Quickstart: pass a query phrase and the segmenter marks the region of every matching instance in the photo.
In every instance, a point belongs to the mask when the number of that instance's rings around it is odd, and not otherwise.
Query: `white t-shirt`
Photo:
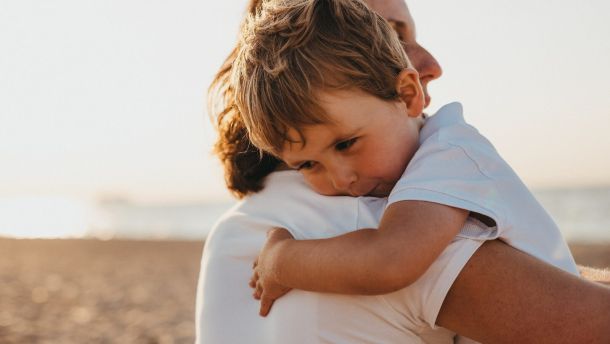
[[[403,175],[391,192],[388,205],[403,200],[421,200],[444,204],[482,214],[494,220],[497,226],[491,228],[464,226],[460,236],[479,239],[494,239],[498,237],[510,245],[550,264],[577,275],[578,269],[567,245],[555,223],[511,168],[500,156],[491,143],[474,128],[464,121],[461,103],[451,103],[443,107],[433,116],[427,119],[420,133],[420,147],[408,165]]]
[[[386,205],[386,199],[321,196],[312,191],[297,171],[274,172],[268,179],[264,190],[243,200],[221,218],[207,238],[203,254],[198,287],[196,312],[197,326],[197,343],[449,343],[453,343],[454,333],[434,325],[443,300],[458,274],[483,241],[458,237],[450,244],[422,277],[409,287],[390,294],[377,296],[354,296],[318,293],[293,290],[276,302],[267,318],[258,316],[259,302],[253,299],[248,283],[252,270],[252,263],[265,241],[267,230],[275,226],[286,227],[297,239],[333,237],[360,228],[376,228]]]

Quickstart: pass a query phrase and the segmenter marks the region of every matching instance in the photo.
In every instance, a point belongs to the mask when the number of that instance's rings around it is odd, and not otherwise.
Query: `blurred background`
[[[210,150],[216,136],[206,110],[205,92],[213,76],[233,45],[246,1],[122,1],[62,0],[52,1],[0,1],[0,237],[0,343],[38,342],[192,343],[195,286],[203,241],[215,220],[236,201],[225,191],[221,168]],[[417,39],[435,55],[444,69],[443,77],[429,85],[433,99],[430,114],[449,101],[463,102],[466,119],[486,135],[542,202],[569,241],[580,264],[610,266],[610,67],[610,40],[609,3],[603,0],[567,1],[466,1],[415,0],[407,2],[417,25]]]

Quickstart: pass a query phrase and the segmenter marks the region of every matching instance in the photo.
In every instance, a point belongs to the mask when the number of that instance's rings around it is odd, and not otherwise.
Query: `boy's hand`
[[[286,294],[291,288],[286,287],[278,283],[275,278],[275,274],[273,270],[273,262],[275,258],[275,250],[281,241],[295,239],[286,229],[280,228],[274,228],[267,232],[267,240],[263,248],[253,265],[253,274],[249,283],[250,287],[255,288],[253,295],[255,299],[260,300],[261,304],[259,314],[265,317],[269,312],[275,300]]]

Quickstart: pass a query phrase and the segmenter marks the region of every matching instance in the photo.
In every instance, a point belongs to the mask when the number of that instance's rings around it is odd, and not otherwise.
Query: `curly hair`
[[[314,97],[309,99],[302,97],[314,87],[346,87],[355,86],[385,99],[395,99],[393,83],[395,75],[404,67],[409,66],[409,62],[395,33],[385,20],[374,13],[360,0],[282,0],[250,0],[245,19],[241,26],[240,38],[213,79],[208,91],[208,112],[215,122],[219,136],[214,146],[214,152],[222,162],[227,188],[238,198],[260,191],[264,186],[265,177],[277,169],[281,162],[271,151],[276,150],[285,139],[287,127],[299,128],[303,125],[325,122],[325,117]],[[259,140],[259,146],[267,146],[268,152],[253,145],[243,113],[239,111],[236,100],[235,72],[238,67],[237,58],[247,50],[254,54],[251,43],[254,36],[259,39],[276,38],[274,44],[258,47],[271,73],[266,76],[268,82],[276,83],[273,77],[282,74],[283,80],[287,81],[285,72],[288,61],[308,66],[311,73],[301,72],[296,80],[303,86],[298,97],[293,97],[290,93],[274,94],[273,98],[279,105],[291,104],[282,113],[302,114],[291,119],[271,119],[272,126],[261,126],[271,139]],[[284,21],[275,27],[269,23],[267,32],[255,29],[264,20],[269,20],[269,12],[290,4],[301,7],[300,13],[293,12],[293,17],[284,17]],[[301,59],[294,59],[301,47],[316,49],[315,44],[321,38],[323,44],[339,49],[325,49],[314,54],[318,62],[325,62],[325,58],[333,63],[312,65],[308,55],[301,54]],[[383,68],[371,69],[371,62],[380,59],[388,64]],[[354,36],[358,38],[357,51],[350,40]],[[267,89],[275,93],[276,85],[267,84]],[[334,72],[338,65],[342,73],[327,73],[330,69]],[[257,127],[249,117],[250,128]],[[349,35],[341,33],[348,27]],[[275,52],[265,58],[265,54],[271,51]],[[332,35],[324,37],[328,32]]]
[[[219,136],[214,146],[214,152],[219,158],[223,166],[226,186],[236,198],[242,198],[248,194],[258,192],[263,188],[265,177],[275,170],[280,163],[278,159],[271,155],[260,150],[251,144],[243,119],[237,111],[234,100],[234,87],[229,83],[233,63],[240,48],[240,41],[226,59],[210,85],[208,92],[208,112],[214,119]],[[262,0],[251,0],[247,10],[249,15],[254,15],[261,6]]]

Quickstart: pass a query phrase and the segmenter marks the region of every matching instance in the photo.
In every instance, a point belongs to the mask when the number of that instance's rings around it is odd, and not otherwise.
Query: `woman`
[[[378,297],[327,295],[293,291],[279,301],[267,319],[256,317],[258,305],[249,295],[247,285],[251,263],[265,239],[265,232],[272,226],[289,227],[304,238],[316,238],[336,235],[358,228],[376,226],[385,203],[382,199],[319,196],[308,189],[299,174],[293,171],[284,171],[280,162],[270,156],[261,154],[249,144],[242,123],[231,107],[232,91],[227,79],[235,49],[218,75],[211,94],[224,96],[219,118],[220,139],[216,148],[224,164],[229,188],[239,196],[250,195],[219,222],[206,241],[199,286],[197,313],[199,342],[440,342],[453,342],[454,332],[485,342],[596,342],[607,342],[610,334],[605,328],[610,320],[610,291],[604,287],[578,279],[532,258],[498,242],[483,243],[466,239],[455,239],[424,276],[413,285],[398,292]],[[439,77],[442,71],[434,58],[415,41],[413,21],[404,2],[397,1],[369,1],[370,6],[391,21],[405,43],[404,48],[421,76],[428,104],[427,83]],[[332,232],[310,232],[312,228],[333,228]],[[252,1],[250,12],[256,11],[257,1]]]

